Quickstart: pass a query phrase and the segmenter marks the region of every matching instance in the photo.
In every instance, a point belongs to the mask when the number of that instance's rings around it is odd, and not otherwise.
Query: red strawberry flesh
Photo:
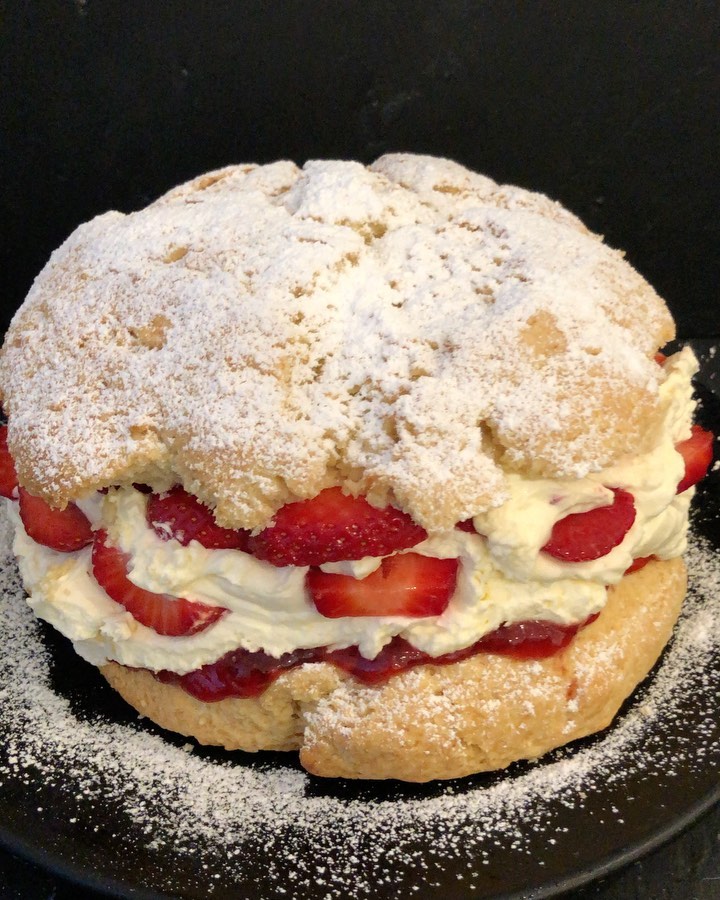
[[[62,510],[53,508],[42,499],[29,493],[21,487],[18,489],[19,499],[19,511],[26,533],[35,542],[61,552],[71,552],[79,550],[91,543],[93,539],[93,532],[89,521],[82,511],[74,504],[70,503]]]
[[[6,424],[0,425],[0,495],[10,499],[17,499],[18,480],[13,459],[9,451],[7,441],[7,434],[8,428]]]
[[[614,499],[612,504],[582,512],[568,515],[556,522],[552,530],[550,539],[542,549],[551,556],[564,562],[577,562],[594,560],[604,556],[621,543],[635,520],[636,513],[633,496],[623,489],[613,489]]]
[[[713,445],[714,437],[712,433],[695,424],[692,428],[690,438],[677,444],[676,449],[683,457],[685,464],[685,473],[677,488],[677,493],[681,493],[699,482],[707,473],[713,458]]]
[[[306,577],[306,586],[319,613],[330,618],[368,616],[399,616],[416,617],[437,616],[444,612],[455,589],[459,563],[458,559],[437,559],[413,553],[404,553],[384,558],[379,568],[363,579],[357,579],[352,576],[322,572],[319,568],[311,568]]]
[[[317,649],[304,650],[299,649],[275,658],[261,651],[247,651],[239,648],[226,654],[215,662],[183,675],[178,675],[168,671],[160,671],[156,676],[161,682],[178,684],[188,693],[205,702],[213,702],[230,697],[249,697],[258,696],[283,672],[307,662],[319,661]]]
[[[525,659],[541,659],[555,654],[568,645],[578,631],[596,619],[594,614],[584,622],[566,626],[550,622],[528,621],[502,626],[466,648],[433,658],[397,635],[372,659],[363,658],[357,646],[331,651],[324,647],[294,650],[275,659],[261,651],[246,651],[240,648],[229,652],[215,662],[182,676],[165,670],[155,675],[161,682],[177,684],[189,694],[205,702],[212,702],[231,697],[259,696],[275,679],[290,669],[308,663],[328,662],[344,670],[362,683],[375,684],[386,682],[394,675],[419,665],[445,665],[457,662],[483,652],[508,655]]]
[[[477,533],[475,528],[473,519],[471,518],[458,522],[455,527],[455,528],[464,532],[469,533]]]
[[[656,559],[655,555],[651,555],[634,559],[630,566],[625,570],[624,575],[630,574],[644,568],[647,564]]]
[[[248,550],[256,557],[277,566],[315,566],[323,563],[382,556],[417,545],[427,537],[426,530],[415,524],[409,515],[391,506],[379,509],[360,496],[356,498],[344,494],[338,487],[325,489],[313,499],[287,504],[277,512],[273,524],[248,540]]]
[[[110,598],[121,605],[139,622],[161,635],[172,636],[186,636],[200,632],[215,622],[227,611],[223,608],[206,605],[198,602],[152,592],[136,586],[128,577],[129,554],[108,544],[106,531],[98,531],[95,536],[92,557],[93,573],[96,580]]]
[[[208,549],[235,549],[246,550],[249,532],[221,527],[216,522],[211,510],[179,485],[164,494],[152,494],[148,501],[146,512],[147,522],[161,539],[166,540],[174,538],[186,547],[193,539]]]

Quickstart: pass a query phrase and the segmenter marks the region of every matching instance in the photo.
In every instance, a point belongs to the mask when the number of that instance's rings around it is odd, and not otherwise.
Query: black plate
[[[137,719],[91,668],[77,659],[66,641],[31,617],[18,589],[9,584],[0,612],[0,634],[5,650],[0,664],[0,807],[3,811],[0,840],[6,847],[84,886],[133,898],[288,898],[433,896],[470,897],[549,897],[609,873],[669,839],[719,799],[720,727],[716,714],[720,667],[720,471],[710,474],[696,499],[690,565],[695,578],[677,634],[653,673],[607,732],[532,763],[515,765],[503,773],[423,786],[322,781],[303,774],[291,758],[277,754],[226,754],[194,747]],[[720,420],[718,364],[707,341],[695,343],[704,356],[699,382],[700,420],[717,430]]]

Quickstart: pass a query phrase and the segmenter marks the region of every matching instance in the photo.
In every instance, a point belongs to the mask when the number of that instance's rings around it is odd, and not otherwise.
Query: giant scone
[[[688,348],[665,358],[659,351],[675,334],[665,303],[628,263],[561,206],[538,194],[498,184],[445,159],[394,153],[371,164],[329,161],[227,167],[180,186],[138,213],[107,213],[78,228],[53,255],[13,320],[0,355],[0,392],[8,424],[0,442],[0,488],[17,531],[14,547],[33,610],[61,631],[132,705],[162,726],[232,750],[297,749],[307,770],[323,776],[428,780],[499,768],[604,728],[658,658],[670,636],[685,593],[684,553],[690,500],[712,457],[712,435],[692,425],[694,357]]]

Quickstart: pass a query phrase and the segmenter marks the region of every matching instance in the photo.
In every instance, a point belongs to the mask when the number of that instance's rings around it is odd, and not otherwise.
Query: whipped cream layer
[[[695,489],[675,494],[685,466],[674,445],[690,436],[693,409],[691,378],[698,366],[692,351],[686,348],[665,361],[666,377],[659,389],[664,411],[664,425],[654,450],[577,480],[528,479],[512,473],[507,475],[508,500],[473,519],[478,535],[456,529],[431,536],[407,552],[460,560],[456,591],[443,615],[418,619],[398,616],[326,618],[318,613],[304,587],[307,567],[278,568],[238,550],[209,550],[194,541],[187,546],[159,538],[145,520],[146,495],[130,488],[114,489],[79,502],[94,528],[106,528],[111,542],[130,555],[129,579],[143,589],[227,608],[226,614],[202,633],[181,637],[165,637],[142,625],[105,594],[92,575],[91,547],[72,553],[59,553],[33,542],[24,531],[14,503],[7,503],[16,528],[14,548],[33,610],[69,638],[80,655],[97,666],[111,660],[130,666],[187,673],[238,647],[277,656],[296,649],[323,646],[335,649],[357,645],[363,655],[371,659],[397,634],[433,657],[462,649],[502,625],[527,620],[545,620],[564,625],[578,624],[603,608],[608,584],[617,583],[635,558],[653,555],[663,560],[681,555],[686,547],[689,504]],[[558,519],[614,502],[612,488],[622,488],[633,494],[637,515],[622,543],[600,559],[566,564],[541,551]],[[364,559],[324,565],[323,569],[362,578],[379,566],[381,559]]]

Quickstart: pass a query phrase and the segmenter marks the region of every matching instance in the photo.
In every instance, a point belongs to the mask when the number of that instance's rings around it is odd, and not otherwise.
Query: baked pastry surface
[[[57,507],[109,485],[149,484],[160,490],[177,481],[213,509],[221,526],[261,528],[285,502],[314,496],[330,485],[402,508],[429,531],[441,531],[505,499],[505,471],[577,478],[652,447],[660,417],[656,389],[661,376],[652,355],[674,335],[672,320],[662,300],[631,266],[557,203],[519,188],[503,186],[447,160],[395,153],[370,165],[328,161],[228,167],[193,180],[131,215],[109,212],[78,228],[52,256],[10,327],[0,359],[0,396],[10,420],[9,441],[21,484]]]
[[[682,560],[652,561],[608,590],[608,602],[598,619],[583,629],[563,651],[542,660],[522,660],[486,652],[447,666],[423,666],[394,677],[382,686],[363,686],[328,663],[306,665],[282,675],[257,699],[226,699],[213,703],[201,702],[174,685],[160,683],[149,672],[109,663],[100,669],[108,681],[136,710],[164,727],[231,750],[300,750],[300,762],[312,773],[323,776],[355,778],[390,778],[420,782],[503,768],[514,760],[538,757],[549,750],[607,727],[623,702],[654,665],[670,637],[686,590],[686,571]]]
[[[109,487],[149,486],[157,495],[177,484],[211,509],[219,526],[261,532],[282,506],[332,487],[405,512],[433,538],[452,541],[456,526],[512,508],[515,526],[542,523],[581,479],[635,464],[637,480],[662,471],[669,510],[683,463],[671,437],[670,411],[690,427],[690,374],[672,398],[670,375],[653,357],[675,334],[665,303],[627,262],[560,205],[521,188],[503,186],[447,160],[395,153],[366,166],[336,160],[227,167],[177,187],[143,210],[126,215],[111,211],[79,227],[51,257],[13,321],[0,354],[0,398],[9,420],[7,439],[22,489],[56,507],[95,501]],[[106,679],[139,711],[165,727],[229,749],[299,749],[303,766],[317,775],[423,781],[500,768],[603,728],[657,659],[673,628],[685,590],[683,562],[654,561],[608,590],[609,601],[599,618],[556,655],[538,662],[485,653],[447,666],[423,666],[393,677],[381,687],[366,687],[328,663],[307,664],[282,675],[260,697],[204,703],[146,671],[108,662],[101,667]],[[71,603],[61,618],[42,582],[48,563],[27,543],[28,567],[50,621],[56,613],[80,645],[110,636],[141,652],[135,664],[161,670],[167,661],[124,603],[128,581],[115,598],[98,574],[86,610]],[[602,603],[605,583],[618,577],[636,556],[675,556],[687,521],[687,497],[670,510],[655,543],[607,572],[584,573]],[[540,514],[510,502],[513,484],[554,480]],[[272,628],[251,642],[246,618],[232,640],[272,654]],[[515,600],[528,574],[505,571],[499,594]],[[162,585],[138,588],[162,602],[187,595]],[[576,578],[571,568],[555,562],[543,585]],[[53,587],[76,565],[77,585],[98,571],[68,560]],[[267,598],[284,598],[280,589],[257,595],[261,623],[269,619]],[[145,567],[163,577],[178,567],[153,558]],[[112,490],[94,527],[96,544],[114,495]],[[673,457],[668,467],[652,464],[657,448]],[[188,646],[179,644],[179,671],[188,671]],[[296,593],[303,611],[310,605],[305,580]],[[123,658],[112,649],[92,661]],[[122,580],[130,573],[117,547]],[[552,620],[553,591],[543,593]],[[616,481],[599,486],[608,495]]]

